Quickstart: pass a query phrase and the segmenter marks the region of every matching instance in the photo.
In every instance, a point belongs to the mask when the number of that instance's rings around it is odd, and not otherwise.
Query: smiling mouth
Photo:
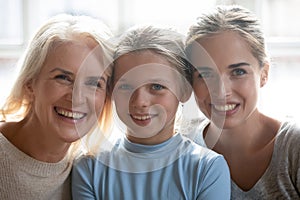
[[[143,121],[151,119],[153,116],[154,115],[130,115],[133,119],[141,121]]]
[[[75,120],[78,120],[83,118],[87,115],[84,113],[71,111],[56,107],[54,108],[57,114],[64,117]]]
[[[234,110],[238,105],[239,104],[227,104],[225,105],[211,105],[215,108],[214,109],[220,112],[225,112]]]

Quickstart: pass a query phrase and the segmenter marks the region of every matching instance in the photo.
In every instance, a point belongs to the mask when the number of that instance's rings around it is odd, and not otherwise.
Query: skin
[[[103,74],[103,69],[102,62],[99,58],[102,51],[98,48],[91,52],[98,44],[90,39],[78,38],[70,43],[64,43],[56,46],[54,50],[49,53],[39,75],[27,85],[27,93],[31,97],[33,106],[31,112],[24,119],[19,122],[4,123],[1,127],[1,131],[9,141],[22,151],[35,159],[46,162],[57,162],[65,156],[72,142],[76,141],[87,133],[95,124],[99,115],[102,110],[105,100],[107,75]]]
[[[188,99],[182,93],[178,84],[179,74],[168,60],[162,56],[151,51],[144,50],[139,52],[126,54],[118,58],[115,63],[114,78],[114,85],[113,98],[114,98],[118,115],[127,127],[127,137],[131,142],[149,145],[162,143],[173,136],[175,132],[174,127],[175,116],[178,107],[179,101],[185,101]]]
[[[267,80],[269,67],[267,63],[264,66],[260,67],[257,60],[252,54],[250,48],[246,42],[238,33],[227,31],[212,36],[199,39],[197,41],[202,48],[193,47],[192,62],[197,69],[193,75],[193,88],[195,93],[196,101],[200,109],[211,121],[204,134],[207,145],[217,152],[223,154],[227,161],[231,172],[231,177],[239,187],[247,191],[252,188],[265,172],[270,162],[273,152],[275,136],[280,126],[280,122],[266,116],[257,109],[260,88],[264,86]]]

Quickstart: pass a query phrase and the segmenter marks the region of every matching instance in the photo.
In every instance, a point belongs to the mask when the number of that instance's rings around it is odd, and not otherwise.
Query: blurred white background
[[[298,103],[300,100],[298,85],[300,85],[300,40],[300,13],[298,9],[300,6],[300,1],[296,0],[212,0],[188,0],[184,1],[168,0],[83,0],[53,0],[49,1],[39,0],[0,0],[0,104],[2,104],[12,84],[16,70],[15,65],[28,42],[38,27],[48,18],[58,13],[87,14],[98,18],[104,21],[113,31],[117,35],[133,25],[147,23],[152,23],[175,28],[182,34],[186,34],[189,27],[202,12],[212,8],[216,5],[221,4],[239,4],[246,7],[254,12],[260,19],[267,38],[267,45],[272,62],[270,78],[268,84],[262,90],[262,97],[259,104],[260,109],[266,113],[279,118],[289,118],[300,119],[300,107]],[[198,115],[193,108],[194,104],[192,98],[185,108],[185,112],[191,117]]]

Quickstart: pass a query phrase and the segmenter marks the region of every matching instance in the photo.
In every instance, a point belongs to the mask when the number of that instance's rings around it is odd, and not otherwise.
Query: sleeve
[[[299,149],[300,141],[300,128],[299,124],[294,124],[294,126],[292,130],[292,136],[290,140],[290,144],[285,145],[289,147],[289,160],[291,163],[291,170],[290,170],[293,174],[291,175],[294,186],[295,184],[295,189],[298,195],[300,196],[300,147]]]
[[[72,179],[71,183],[72,187],[72,196],[73,200],[89,200],[96,199],[92,182],[93,178],[93,162],[91,158],[81,158],[81,159],[74,163],[72,171]]]
[[[210,165],[206,170],[204,178],[202,179],[201,188],[200,192],[197,198],[197,200],[213,200],[220,199],[225,200],[230,199],[231,191],[231,187],[230,174],[228,166],[223,156],[219,155]]]

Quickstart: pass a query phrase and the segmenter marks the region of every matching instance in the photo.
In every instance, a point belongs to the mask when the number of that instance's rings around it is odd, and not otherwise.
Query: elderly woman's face
[[[106,94],[106,87],[108,76],[103,73],[105,66],[103,65],[101,48],[93,41],[84,40],[84,42],[79,40],[75,42],[60,44],[50,52],[38,77],[33,82],[31,86],[33,97],[33,116],[43,129],[48,131],[54,138],[68,142],[72,142],[78,139],[87,133],[96,123],[104,105]]]

